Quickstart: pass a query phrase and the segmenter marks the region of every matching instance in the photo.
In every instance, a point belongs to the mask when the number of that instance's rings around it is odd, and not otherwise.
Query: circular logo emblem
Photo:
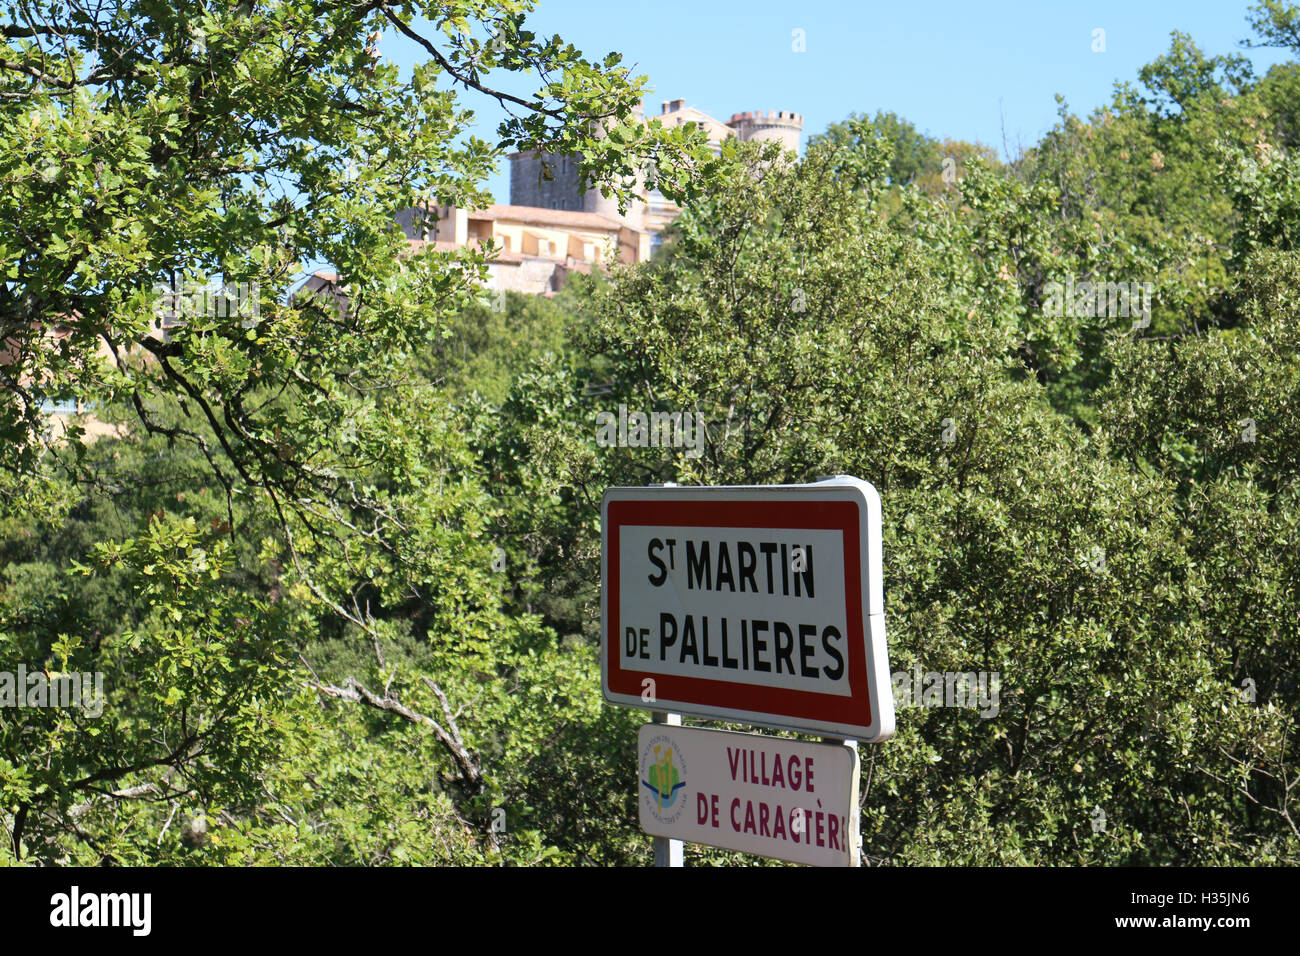
[[[661,734],[650,739],[640,756],[641,799],[646,807],[657,820],[664,823],[675,823],[687,805],[686,786],[686,763],[680,750],[669,735]]]

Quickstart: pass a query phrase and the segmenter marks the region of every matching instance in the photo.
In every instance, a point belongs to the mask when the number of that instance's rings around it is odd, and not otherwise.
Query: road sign
[[[879,497],[870,483],[839,475],[814,484],[778,486],[609,488],[602,504],[602,680],[604,697],[609,703],[876,742],[894,733],[894,713],[884,630]]]
[[[859,859],[858,754],[854,745],[804,742],[756,735],[649,723],[639,730],[639,815],[642,828],[651,834],[800,863],[825,866],[856,866]]]

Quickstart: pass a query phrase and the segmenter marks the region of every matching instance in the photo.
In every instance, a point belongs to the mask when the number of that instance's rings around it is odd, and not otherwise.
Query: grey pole
[[[684,867],[683,849],[683,841],[664,837],[654,837],[655,867]],[[681,715],[662,711],[651,711],[652,722],[669,726],[681,726]],[[651,487],[678,487],[676,482],[666,482],[661,485],[651,485]]]
[[[654,837],[654,845],[655,867],[684,867],[683,850],[684,846],[683,841],[664,837]],[[681,726],[681,715],[660,711],[652,711],[651,716],[652,722],[669,726]]]

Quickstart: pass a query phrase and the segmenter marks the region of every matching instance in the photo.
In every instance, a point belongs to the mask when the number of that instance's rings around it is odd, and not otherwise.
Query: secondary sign
[[[884,630],[879,497],[870,483],[839,475],[815,484],[782,486],[609,488],[602,503],[602,673],[604,698],[611,703],[866,741],[882,741],[894,732],[894,713]]]
[[[856,866],[859,857],[858,754],[853,745],[813,743],[755,735],[649,723],[639,730],[639,815],[642,828],[650,834],[811,865]]]

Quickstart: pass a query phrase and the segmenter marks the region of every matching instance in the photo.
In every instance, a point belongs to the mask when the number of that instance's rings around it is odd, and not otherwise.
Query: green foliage
[[[478,351],[470,316],[486,262],[480,250],[407,256],[395,213],[423,202],[482,205],[481,182],[510,148],[581,155],[586,179],[626,202],[641,168],[653,158],[664,194],[687,201],[700,166],[713,160],[699,132],[642,124],[631,114],[644,86],[612,54],[597,61],[527,28],[529,4],[518,0],[346,5],[316,0],[239,4],[133,2],[95,10],[51,0],[6,5],[0,31],[0,517],[5,564],[0,582],[2,665],[101,671],[110,694],[103,716],[21,709],[0,715],[0,815],[9,859],[141,862],[172,860],[186,848],[248,860],[315,860],[552,860],[516,807],[517,839],[501,844],[487,811],[517,784],[484,767],[513,753],[551,697],[511,694],[526,666],[564,695],[574,666],[532,613],[506,613],[490,535],[497,511],[463,433],[459,395],[502,396],[509,374],[446,347],[454,339]],[[472,113],[454,88],[515,106],[492,145],[467,133]],[[429,57],[406,76],[370,48],[371,32],[388,29],[418,44]],[[331,262],[348,301],[289,295],[308,262]],[[219,279],[234,305],[186,309],[158,286],[189,294]],[[404,794],[426,794],[424,823],[404,822],[396,839],[376,821],[399,817]],[[519,100],[496,87],[504,73],[535,75],[538,95]],[[92,409],[53,427],[41,404],[52,397]],[[278,830],[287,815],[321,836],[301,852]],[[299,773],[310,745],[325,791]],[[554,340],[530,302],[520,323]],[[364,793],[375,806],[369,817],[351,804]]]
[[[962,710],[905,708],[897,737],[864,757],[864,830],[868,858],[891,863],[1262,863],[1300,860],[1289,780],[1297,714],[1295,666],[1297,348],[1291,164],[1236,64],[1208,63],[1178,36],[1169,55],[1143,74],[1152,98],[1123,96],[1087,123],[1070,116],[1031,154],[1006,169],[974,161],[948,193],[891,187],[890,150],[876,134],[815,139],[801,165],[782,168],[775,153],[747,147],[723,151],[729,169],[711,178],[651,267],[615,270],[581,311],[585,369],[540,362],[508,400],[510,442],[487,459],[496,468],[507,451],[516,487],[529,488],[523,460],[543,479],[530,501],[550,500],[543,512],[506,512],[516,533],[545,526],[552,556],[537,555],[537,571],[556,587],[596,578],[596,489],[620,483],[797,483],[828,472],[868,476],[884,499],[890,661],[897,670],[992,671],[1002,675],[1000,712],[990,720]],[[1097,316],[1044,314],[1043,285],[1063,278],[1150,277],[1160,290],[1150,332]],[[708,423],[704,455],[696,460],[680,449],[595,448],[595,413],[617,407],[695,412]],[[554,626],[595,639],[588,602],[583,615],[554,606]],[[1240,104],[1224,110],[1221,69]],[[613,382],[609,393],[592,394],[588,381]],[[608,798],[632,804],[614,780]],[[593,754],[589,788],[601,780]]]
[[[0,69],[0,572],[0,670],[103,674],[104,708],[0,708],[0,813],[6,862],[237,865],[646,864],[650,845],[636,824],[633,739],[644,714],[604,706],[599,691],[599,500],[607,485],[783,483],[848,472],[873,481],[883,497],[889,649],[896,671],[996,671],[1001,677],[998,713],[904,707],[895,738],[864,753],[863,832],[869,861],[905,864],[1256,864],[1300,862],[1294,755],[1300,708],[1296,631],[1300,557],[1300,251],[1295,62],[1256,78],[1241,57],[1206,57],[1185,34],[1087,119],[1070,114],[1026,153],[1002,163],[986,147],[930,138],[893,113],[835,123],[794,163],[774,145],[726,143],[715,159],[695,131],[633,121],[641,78],[533,32],[516,0],[352,7],[300,0],[238,6],[126,4],[119,20],[50,2],[7,9]],[[578,154],[590,179],[625,201],[652,157],[664,191],[687,208],[653,263],[574,278],[557,297],[483,300],[480,250],[406,254],[393,214],[422,201],[480,204],[479,183],[507,148]],[[618,406],[699,414],[704,449],[598,447],[595,415]],[[196,314],[161,331],[155,285],[176,275],[256,284],[258,313]],[[1050,286],[1064,282],[1152,282],[1151,320],[1047,308]],[[452,85],[517,107],[491,144],[464,135],[470,115]],[[1260,42],[1300,50],[1295,6],[1266,0],[1251,14]],[[407,78],[366,49],[373,29],[395,29],[430,54]],[[289,295],[305,261],[333,264],[342,299]],[[495,77],[533,71],[539,97],[512,103]],[[40,404],[51,397],[85,403],[56,428]],[[692,847],[692,864],[748,863],[734,854]]]

